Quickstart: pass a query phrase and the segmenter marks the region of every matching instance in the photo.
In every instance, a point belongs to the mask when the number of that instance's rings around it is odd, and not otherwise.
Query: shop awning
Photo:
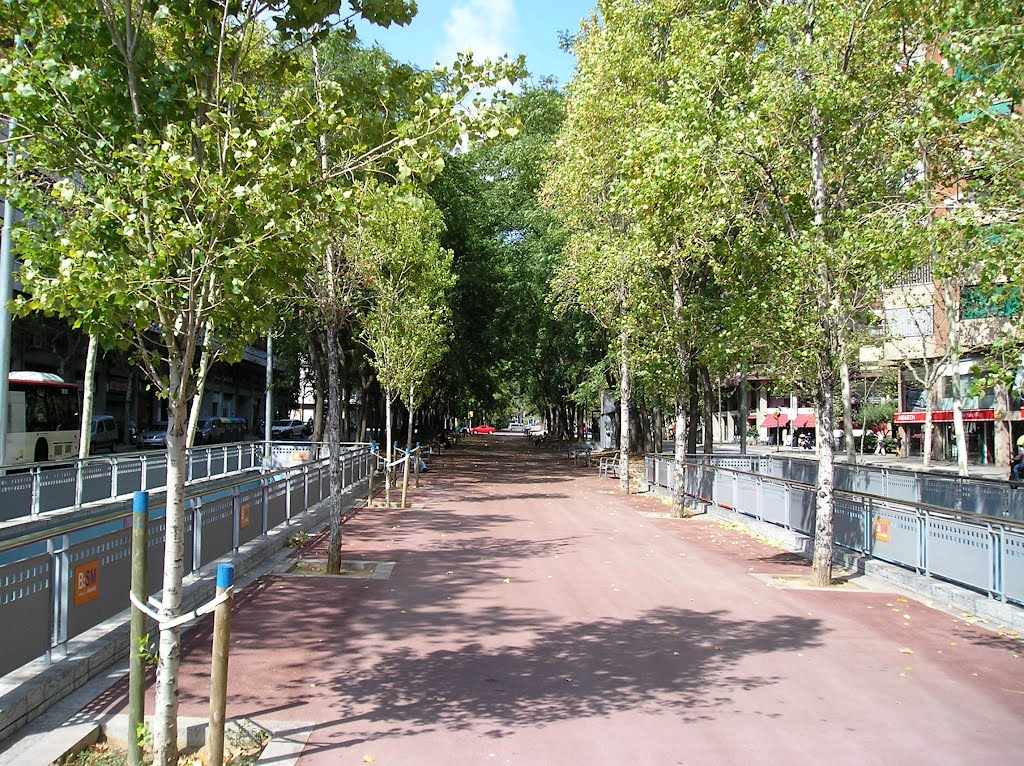
[[[816,428],[816,415],[798,415],[793,422],[793,426],[795,429],[806,428]]]
[[[756,420],[756,413],[751,412],[753,413],[748,413],[748,417],[747,415],[748,420]],[[1024,411],[1024,408],[1022,408],[1022,411]]]
[[[762,424],[763,427],[771,428],[784,427],[789,423],[790,419],[788,414],[781,414],[777,416],[772,414],[766,416]]]

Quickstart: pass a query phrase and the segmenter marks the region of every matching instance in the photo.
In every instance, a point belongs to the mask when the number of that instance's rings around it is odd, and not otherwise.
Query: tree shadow
[[[734,617],[725,610],[706,612],[662,607],[632,619],[537,625],[535,637],[524,644],[495,647],[473,639],[458,647],[421,652],[405,646],[383,653],[368,666],[357,657],[325,682],[329,688],[317,694],[318,710],[335,718],[321,722],[305,753],[345,748],[386,737],[417,735],[431,731],[473,731],[482,736],[502,737],[519,728],[542,726],[563,720],[603,716],[644,707],[670,713],[684,723],[712,719],[740,693],[778,682],[776,675],[739,670],[749,657],[818,646],[825,629],[819,620],[783,615],[756,622]],[[468,618],[486,622],[490,628],[528,627],[523,614],[496,612],[487,617],[475,613]],[[260,699],[232,699],[232,708],[253,706],[257,716]],[[308,686],[314,676],[291,678],[296,689]]]

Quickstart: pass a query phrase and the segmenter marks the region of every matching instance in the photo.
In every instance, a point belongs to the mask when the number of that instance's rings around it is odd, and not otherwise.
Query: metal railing
[[[1024,522],[1024,491],[1002,480],[924,473],[900,468],[865,465],[851,466],[837,461],[835,468],[835,485],[837,489],[942,508],[953,512]],[[818,465],[815,460],[776,454],[750,454],[719,453],[715,454],[688,454],[686,459],[691,462],[736,468],[753,473],[810,484],[816,484]],[[672,460],[671,455],[661,454],[658,458]]]
[[[978,590],[1000,600],[1024,604],[1024,524],[1009,520],[960,513],[920,502],[883,497],[873,493],[837,488],[834,516],[835,541],[838,546]],[[685,492],[688,497],[717,505],[814,537],[815,489],[814,483],[749,471],[751,461],[759,460],[758,456],[730,456],[717,461],[686,462],[684,469]],[[645,477],[651,488],[670,493],[674,485],[674,461],[663,456],[648,455],[645,460]]]
[[[137,452],[61,462],[36,463],[29,466],[7,467],[5,475],[0,475],[0,522],[77,507],[84,504],[130,498],[135,491],[163,489],[166,485],[167,456],[165,451]],[[193,447],[185,452],[186,483],[234,475],[251,470],[281,467],[296,455],[305,454],[304,461],[326,451],[326,444],[310,442],[272,442],[268,454],[265,441]]]
[[[0,630],[0,675],[66,645],[68,641],[127,608],[131,563],[131,504],[117,501],[114,507],[94,514],[87,520],[65,520],[40,533],[37,523],[26,523],[26,533],[20,536],[8,530],[0,544],[0,554],[11,562],[0,566],[0,626],[18,626],[18,630]],[[327,457],[266,473],[247,476],[232,484],[196,489],[186,494],[184,573],[193,573],[305,512],[331,494]],[[147,577],[150,595],[162,587],[163,556],[166,522],[159,505],[154,505],[149,526]],[[343,485],[347,492],[367,478],[371,457],[365,446],[348,446],[343,456]],[[303,455],[302,445],[280,445],[279,457]]]
[[[131,496],[135,491],[161,489],[166,485],[167,460],[166,451],[151,452],[136,452],[61,462],[34,463],[28,466],[5,467],[5,475],[0,476],[0,521],[45,513],[89,503]],[[193,447],[186,454],[186,482],[227,475],[262,466],[265,441]]]

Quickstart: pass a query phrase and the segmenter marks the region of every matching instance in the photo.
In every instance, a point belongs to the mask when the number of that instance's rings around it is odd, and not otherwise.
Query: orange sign
[[[98,595],[99,584],[98,580],[99,572],[99,561],[95,560],[78,565],[74,570],[74,589],[73,604],[77,607],[94,600]]]
[[[297,451],[292,453],[292,462],[294,463],[309,462],[309,451]]]
[[[874,540],[881,542],[890,542],[890,522],[885,519],[876,519],[874,525]]]
[[[244,529],[249,527],[250,521],[250,503],[243,503],[240,505],[239,524],[240,528]]]

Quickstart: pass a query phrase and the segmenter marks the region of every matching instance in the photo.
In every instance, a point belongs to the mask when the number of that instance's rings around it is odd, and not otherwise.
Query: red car
[[[483,425],[476,426],[470,429],[470,433],[477,434],[488,434],[495,433],[497,429],[490,425],[483,424]]]

